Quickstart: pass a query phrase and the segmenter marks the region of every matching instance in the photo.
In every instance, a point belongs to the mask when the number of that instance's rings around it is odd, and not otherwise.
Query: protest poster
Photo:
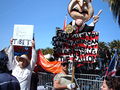
[[[55,36],[52,38],[53,42],[53,44],[54,54],[55,60],[62,61],[69,60],[73,60],[79,62],[92,62],[90,63],[96,62],[96,60],[98,49],[98,43],[99,33],[94,31],[90,32],[76,33],[67,34],[65,33],[61,30],[57,31],[56,36]]]
[[[13,45],[20,46],[29,46],[33,45],[31,43],[32,38],[33,40],[33,30],[34,26],[32,25],[14,25],[13,39]]]
[[[20,56],[23,54],[27,54],[30,60],[31,58],[32,49],[31,44],[32,46],[31,40],[33,40],[33,30],[34,26],[32,25],[14,25],[13,39],[14,51],[14,55],[17,56],[15,55]]]

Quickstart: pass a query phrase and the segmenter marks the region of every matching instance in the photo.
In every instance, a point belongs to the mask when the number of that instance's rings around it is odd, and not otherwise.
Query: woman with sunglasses
[[[61,64],[62,68],[62,72],[55,75],[54,80],[54,85],[53,86],[55,90],[57,89],[58,90],[72,90],[70,89],[75,90],[76,85],[74,84],[76,83],[72,83],[71,80],[72,76],[70,75],[68,75],[68,67],[69,63],[67,62],[62,62]]]

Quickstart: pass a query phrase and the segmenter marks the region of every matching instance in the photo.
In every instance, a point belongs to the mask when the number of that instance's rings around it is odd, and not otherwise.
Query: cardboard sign
[[[14,25],[13,39],[13,45],[22,46],[29,46],[33,45],[31,43],[32,38],[33,40],[33,30],[34,26],[32,25]]]
[[[58,32],[57,30],[57,34],[54,38],[53,36],[54,53],[54,58],[55,56],[56,60],[62,61],[67,60],[74,60],[80,62],[96,62],[97,53],[98,49],[98,41],[99,33],[94,31],[90,32],[76,33],[67,34],[59,30]]]

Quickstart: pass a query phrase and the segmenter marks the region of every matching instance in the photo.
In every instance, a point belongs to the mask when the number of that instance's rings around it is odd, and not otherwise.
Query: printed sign
[[[29,46],[33,45],[31,43],[32,38],[33,40],[33,30],[34,26],[32,25],[14,25],[13,39],[13,45],[22,46]]]

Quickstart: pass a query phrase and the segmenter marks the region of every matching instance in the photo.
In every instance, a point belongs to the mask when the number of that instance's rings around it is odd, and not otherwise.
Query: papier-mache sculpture
[[[91,3],[93,1],[89,0],[71,0],[68,6],[68,12],[70,16],[73,20],[67,25],[66,26],[63,31],[61,28],[57,28],[56,34],[57,35],[52,38],[53,42],[54,50],[54,54],[55,60],[61,61],[70,60],[75,60],[80,62],[91,61],[95,62],[95,59],[97,55],[98,41],[98,36],[99,36],[98,32],[93,32],[96,22],[98,22],[100,13],[103,11],[101,10],[99,11],[97,15],[93,16],[94,12],[94,10]],[[86,22],[89,21],[89,20],[93,18],[93,23],[92,21],[90,25],[87,25]]]

